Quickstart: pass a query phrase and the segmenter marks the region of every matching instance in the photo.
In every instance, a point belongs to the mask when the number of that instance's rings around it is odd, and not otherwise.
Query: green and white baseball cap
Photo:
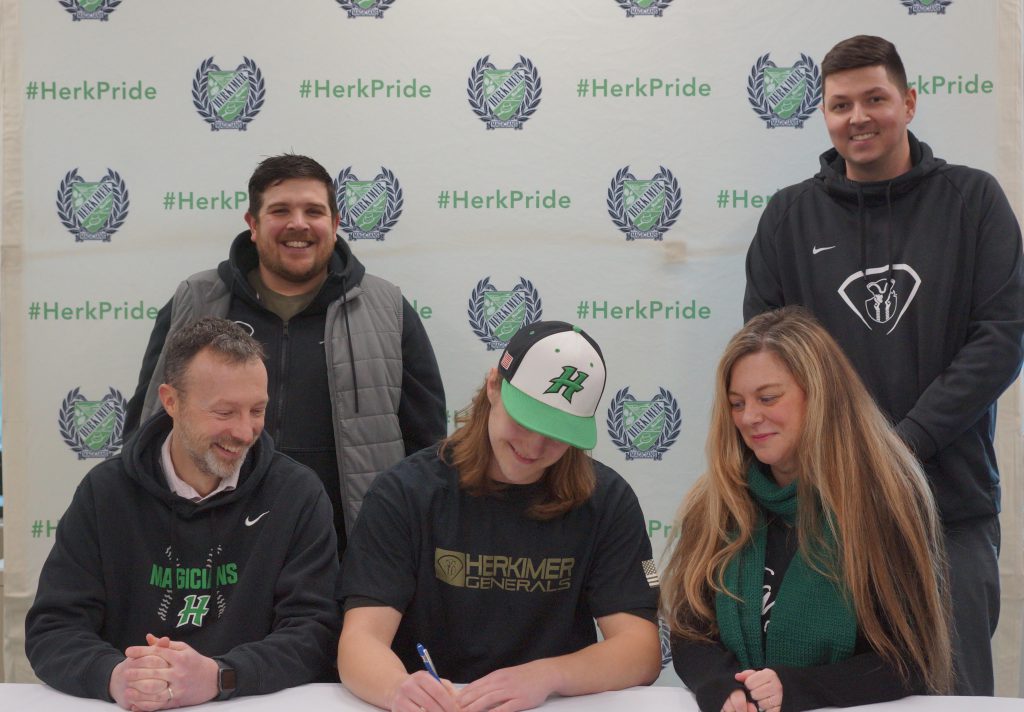
[[[523,326],[508,343],[499,362],[499,372],[503,379],[501,390],[502,402],[509,415],[522,426],[545,436],[585,450],[593,449],[597,441],[595,414],[604,390],[606,378],[605,364],[599,345],[578,327],[562,321],[541,321]]]

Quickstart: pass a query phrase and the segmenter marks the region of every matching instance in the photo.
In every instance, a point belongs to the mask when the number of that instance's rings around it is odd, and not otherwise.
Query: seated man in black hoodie
[[[263,428],[268,395],[262,347],[245,330],[229,321],[209,316],[177,332],[169,342],[160,399],[164,410],[143,424],[121,453],[95,467],[85,476],[60,524],[55,544],[41,572],[36,600],[26,618],[26,652],[36,675],[52,687],[74,695],[114,701],[126,709],[151,710],[197,704],[234,695],[265,694],[330,675],[340,621],[333,593],[338,567],[331,505],[315,473],[277,452]]]

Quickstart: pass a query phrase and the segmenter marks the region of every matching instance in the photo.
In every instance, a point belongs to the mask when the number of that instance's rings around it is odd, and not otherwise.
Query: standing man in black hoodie
[[[316,471],[332,503],[340,558],[368,487],[377,474],[410,454],[441,439],[446,433],[444,392],[435,356],[420,318],[395,285],[367,273],[343,239],[338,239],[339,213],[331,177],[319,163],[305,156],[287,154],[264,159],[249,180],[249,206],[245,219],[250,229],[236,236],[227,259],[215,269],[193,275],[180,284],[172,300],[159,312],[144,358],[137,389],[127,409],[126,433],[161,408],[158,396],[166,339],[184,325],[204,315],[224,317],[244,325],[266,348],[270,398],[265,423],[279,450]]]
[[[943,520],[951,580],[957,694],[992,695],[994,688],[991,643],[999,612],[1000,487],[993,442],[997,398],[1017,377],[1024,352],[1024,268],[1020,227],[999,184],[988,173],[940,160],[906,128],[916,113],[916,96],[893,44],[879,37],[857,36],[838,43],[823,59],[823,115],[834,148],[821,155],[821,169],[815,177],[780,191],[766,207],[747,255],[744,319],[783,305],[802,304],[811,310],[843,348],[878,403],[926,469]]]
[[[205,318],[177,332],[169,342],[159,397],[164,410],[144,423],[120,454],[96,466],[84,477],[59,525],[56,541],[42,569],[36,599],[26,618],[26,652],[36,675],[52,687],[73,695],[114,701],[126,709],[150,710],[191,705],[242,695],[264,694],[330,677],[341,620],[333,593],[338,571],[330,504],[312,471],[276,451],[263,427],[268,398],[261,346],[239,326],[223,319]]]

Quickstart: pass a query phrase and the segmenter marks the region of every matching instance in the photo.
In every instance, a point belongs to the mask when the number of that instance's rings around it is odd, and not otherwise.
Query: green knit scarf
[[[837,662],[852,656],[858,631],[856,618],[844,595],[844,587],[838,586],[814,570],[799,551],[795,554],[786,571],[771,612],[767,635],[762,637],[761,626],[766,538],[767,527],[763,512],[767,510],[780,516],[791,525],[797,520],[797,482],[781,488],[754,463],[748,473],[749,492],[762,509],[750,542],[728,563],[724,573],[726,589],[743,599],[738,601],[722,592],[716,594],[716,613],[722,643],[736,655],[744,669],[756,669],[781,665],[803,667]],[[826,544],[834,551],[833,538],[827,526],[824,533]]]

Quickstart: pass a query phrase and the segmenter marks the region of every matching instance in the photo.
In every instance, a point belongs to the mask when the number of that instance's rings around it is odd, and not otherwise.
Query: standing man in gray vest
[[[127,409],[126,435],[162,408],[158,396],[167,337],[201,316],[222,316],[244,325],[266,349],[270,399],[266,414],[266,427],[279,450],[317,472],[333,505],[340,558],[366,491],[375,476],[408,455],[446,436],[444,390],[432,347],[419,317],[395,285],[369,274],[337,233],[339,217],[332,179],[323,166],[308,157],[288,154],[262,160],[249,180],[249,208],[244,218],[250,229],[239,234],[232,243],[228,259],[214,269],[192,275],[180,284],[171,301],[159,313],[144,356],[138,387]]]

